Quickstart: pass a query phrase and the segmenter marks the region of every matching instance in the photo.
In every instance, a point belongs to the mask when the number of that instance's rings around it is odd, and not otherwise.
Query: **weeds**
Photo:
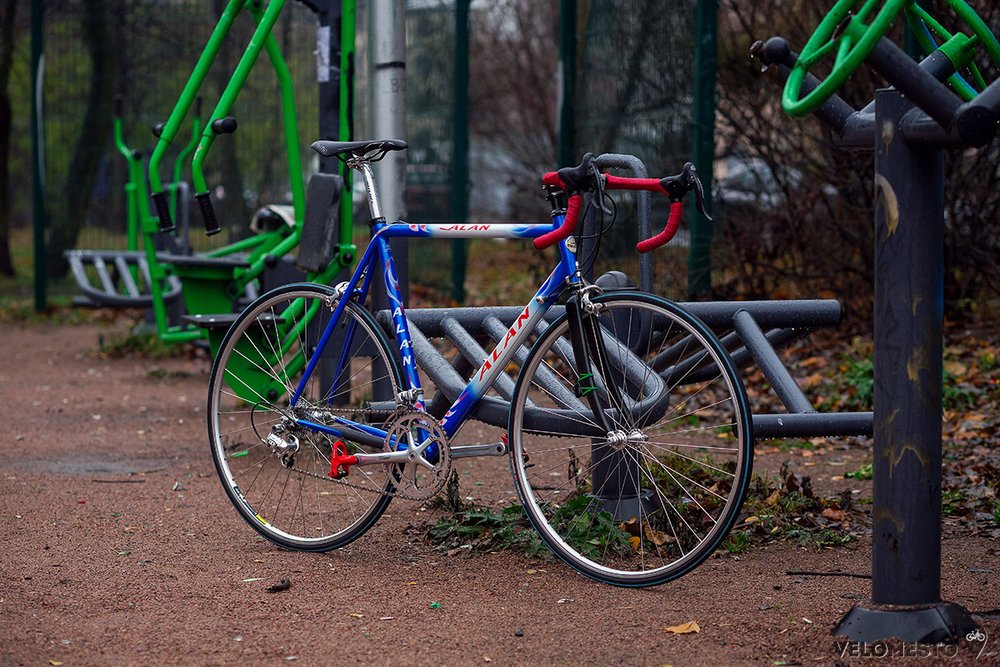
[[[752,545],[750,533],[744,530],[733,530],[727,537],[723,543],[723,547],[730,555],[740,555],[749,551]]]
[[[162,359],[188,356],[188,352],[185,347],[164,342],[154,334],[148,333],[131,333],[127,334],[113,334],[106,339],[103,335],[99,337],[99,350],[101,355],[110,358],[118,358],[135,357],[151,359]]]
[[[869,480],[873,478],[873,463],[869,463],[853,471],[844,472],[843,478],[862,480]]]

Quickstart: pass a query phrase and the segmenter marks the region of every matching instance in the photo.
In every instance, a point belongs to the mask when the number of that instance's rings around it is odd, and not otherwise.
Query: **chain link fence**
[[[68,248],[123,248],[125,243],[125,198],[122,191],[128,176],[126,161],[117,148],[112,135],[115,98],[119,98],[125,144],[141,153],[145,164],[156,140],[150,128],[167,119],[225,4],[220,0],[106,0],[102,2],[65,0],[45,3],[43,121],[45,156],[45,204],[48,221],[50,268]],[[283,148],[282,117],[276,76],[263,53],[241,92],[232,112],[239,126],[235,134],[218,138],[206,163],[206,175],[228,240],[244,235],[254,210],[265,204],[290,203],[289,169]],[[273,31],[294,79],[299,137],[305,165],[313,164],[308,145],[317,136],[316,17],[302,4],[289,1]],[[209,116],[254,30],[249,10],[243,10],[220,49],[202,91],[202,121]],[[191,139],[192,109],[163,164],[163,179],[171,180],[176,153]],[[196,212],[192,218],[192,240],[196,247],[209,248],[219,241],[204,239]],[[181,179],[189,179],[188,164],[181,171]]]

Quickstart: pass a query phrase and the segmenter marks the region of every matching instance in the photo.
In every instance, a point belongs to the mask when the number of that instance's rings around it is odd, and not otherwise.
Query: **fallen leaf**
[[[821,513],[822,516],[831,520],[841,522],[839,521],[843,521],[846,515],[843,510],[837,509],[830,507],[826,507]]]
[[[653,529],[648,523],[644,523],[644,536],[656,546],[662,546],[666,543],[676,541],[675,538],[663,532]]]
[[[675,626],[671,626],[663,628],[664,631],[674,634],[683,634],[696,633],[700,632],[700,627],[696,621],[691,621]]]

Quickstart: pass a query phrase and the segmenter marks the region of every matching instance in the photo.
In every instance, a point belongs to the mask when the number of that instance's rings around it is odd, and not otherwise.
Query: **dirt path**
[[[869,597],[870,581],[861,577],[788,575],[799,570],[864,574],[870,571],[868,540],[823,553],[783,544],[753,549],[742,558],[719,555],[682,580],[651,590],[621,590],[583,579],[559,563],[508,554],[444,553],[424,544],[416,527],[433,514],[405,501],[390,505],[389,518],[347,549],[322,556],[284,552],[257,538],[230,506],[212,468],[203,421],[209,363],[203,359],[134,360],[97,357],[99,327],[0,323],[3,458],[0,462],[0,665],[210,664],[402,664],[631,665],[834,664],[843,658],[830,631],[850,606]],[[1000,544],[987,538],[947,537],[943,544],[943,597],[977,613],[989,637],[984,655],[975,660],[981,644],[969,642],[938,654],[944,664],[1000,664]],[[504,462],[471,468],[462,485],[470,493],[501,494],[512,487]],[[695,620],[702,630],[695,634],[673,635],[662,629]],[[276,594],[265,590],[286,577],[292,587]],[[868,662],[847,656],[843,664]],[[918,656],[913,664],[937,664]]]

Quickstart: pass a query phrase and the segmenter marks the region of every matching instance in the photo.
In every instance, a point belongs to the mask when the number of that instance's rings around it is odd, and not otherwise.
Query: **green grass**
[[[752,546],[752,542],[750,532],[743,530],[733,530],[727,537],[723,543],[723,547],[730,555],[739,555],[748,552]]]
[[[780,451],[785,453],[797,450],[815,450],[816,446],[811,442],[807,440],[797,439],[785,439],[783,440],[778,440],[776,443]]]
[[[151,333],[130,333],[126,334],[113,334],[106,338],[102,334],[99,338],[99,349],[101,354],[110,358],[117,358],[136,357],[150,359],[159,359],[181,357],[189,355],[186,347],[165,342],[156,335]]]
[[[966,496],[965,492],[959,489],[942,491],[941,504],[941,511],[943,516],[958,516],[964,514],[967,509]]]

